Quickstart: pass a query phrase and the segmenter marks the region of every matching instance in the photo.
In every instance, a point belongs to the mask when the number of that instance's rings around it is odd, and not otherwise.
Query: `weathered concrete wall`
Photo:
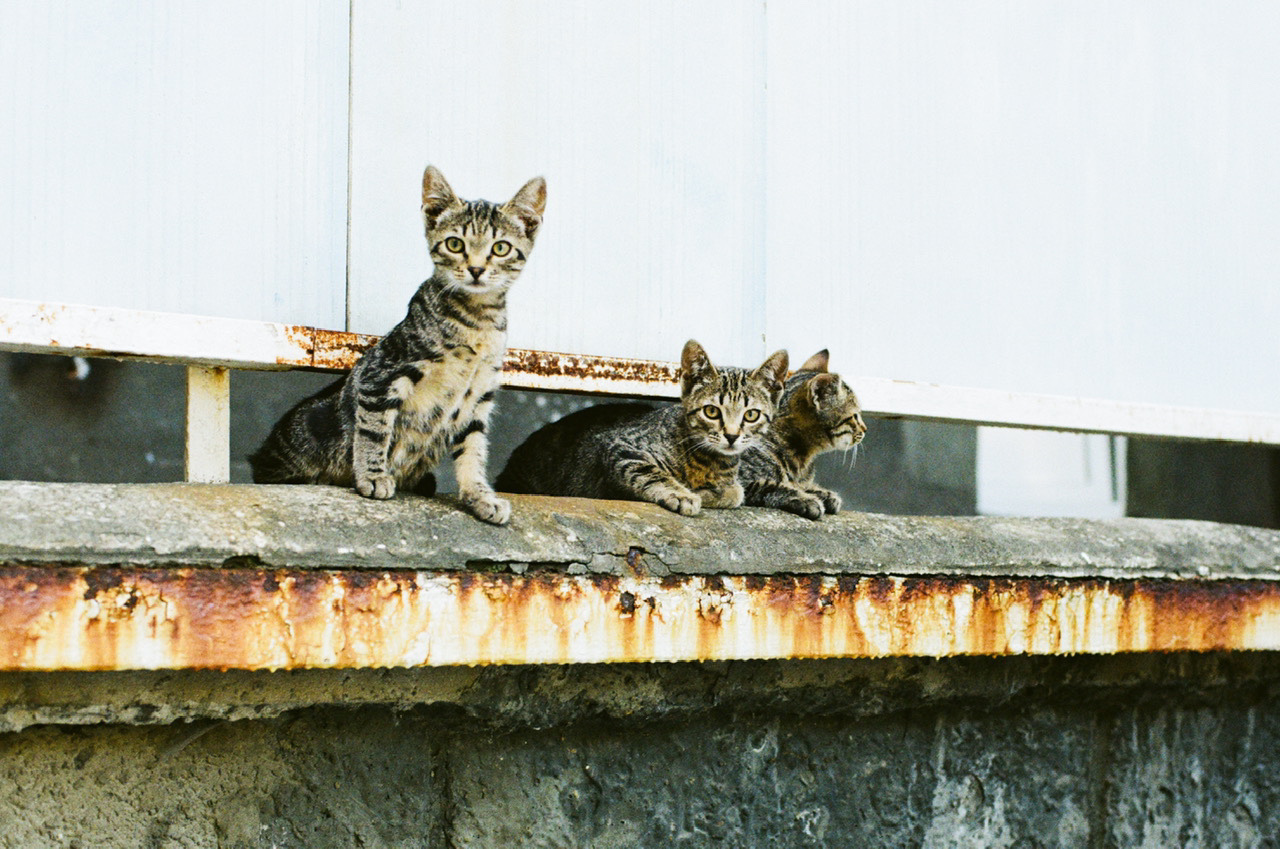
[[[1099,658],[830,661],[287,673],[146,673],[0,676],[4,701],[34,709],[96,705],[96,725],[38,725],[0,735],[0,843],[2,847],[655,847],[1267,847],[1280,832],[1280,657],[1272,654],[1123,656]],[[185,700],[191,721],[172,722],[142,706]],[[239,704],[242,719],[219,718],[218,696],[234,701],[261,696],[261,705]]]
[[[1137,519],[1102,520],[892,516],[845,512],[813,522],[782,511],[759,508],[707,511],[687,518],[647,503],[514,495],[510,526],[496,527],[477,522],[451,499],[402,494],[388,501],[367,500],[344,488],[322,486],[41,484],[0,480],[0,562],[219,567],[252,563],[275,568],[392,570],[413,569],[519,572],[533,567],[569,573],[727,575],[820,574],[1030,577],[1259,579],[1280,581],[1280,531],[1204,522]]]
[[[1280,653],[740,661],[705,663],[246,671],[0,672],[0,847],[745,847],[1268,847],[1280,831]],[[511,528],[484,527],[444,499],[401,498],[374,503],[337,488],[0,483],[0,561],[26,571],[66,564],[151,570],[328,569],[580,574],[608,585],[643,567],[670,577],[733,575],[891,575],[1162,582],[1161,587],[1239,582],[1270,586],[1280,579],[1280,532],[1199,522],[957,519],[845,514],[814,523],[770,510],[715,511],[689,520],[648,505],[519,498]],[[14,585],[8,602],[27,604],[41,588]]]

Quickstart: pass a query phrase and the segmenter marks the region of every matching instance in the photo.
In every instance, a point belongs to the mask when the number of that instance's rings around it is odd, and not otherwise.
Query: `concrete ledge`
[[[275,568],[525,572],[530,566],[569,574],[642,575],[948,575],[973,577],[1280,579],[1280,531],[1195,521],[1136,519],[1109,520],[923,517],[844,513],[814,523],[780,511],[748,508],[683,517],[649,504],[515,496],[511,526],[500,529],[475,521],[449,500],[400,495],[387,502],[372,501],[335,487],[174,484],[67,484],[0,481],[0,562],[76,565],[189,566],[207,567],[257,565]]]
[[[1106,653],[1134,651],[1280,649],[1280,532],[1197,522],[918,518],[846,513],[817,523],[769,510],[711,511],[692,520],[640,503],[518,497],[510,528],[483,526],[446,501],[405,496],[378,503],[332,487],[42,484],[3,482],[0,496],[0,670],[289,669],[727,659]]]

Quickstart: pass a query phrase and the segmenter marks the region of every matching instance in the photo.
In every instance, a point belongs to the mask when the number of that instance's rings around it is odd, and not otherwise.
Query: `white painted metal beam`
[[[349,368],[376,337],[300,326],[121,309],[0,299],[0,350],[136,359],[196,366],[250,369],[316,368],[335,371]],[[1280,415],[1234,410],[1217,410],[930,384],[845,374],[870,415],[997,426],[1280,445]],[[507,387],[657,398],[678,398],[677,364],[661,361],[611,358],[512,349],[508,354],[503,382]]]
[[[0,299],[0,349],[87,357],[136,358],[159,362],[254,369],[279,368],[309,364],[309,355],[302,340],[288,337],[284,324],[116,308],[9,299]]]
[[[224,367],[212,367],[188,366],[187,371],[186,434],[185,451],[185,479],[190,482],[211,483],[227,483],[230,479],[229,447],[230,443],[230,371]]]

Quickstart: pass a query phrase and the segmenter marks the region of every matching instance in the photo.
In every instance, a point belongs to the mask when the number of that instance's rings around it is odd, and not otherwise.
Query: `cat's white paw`
[[[681,492],[673,490],[661,492],[655,499],[656,503],[667,509],[685,516],[694,516],[700,512],[702,504],[702,498],[694,492]]]
[[[486,493],[482,492],[463,496],[464,505],[475,517],[485,522],[497,525],[506,525],[510,517],[510,502],[497,496],[491,492]]]
[[[383,473],[370,476],[366,479],[358,480],[355,485],[355,489],[361,496],[381,500],[389,499],[394,496],[396,489],[395,479],[391,475]]]

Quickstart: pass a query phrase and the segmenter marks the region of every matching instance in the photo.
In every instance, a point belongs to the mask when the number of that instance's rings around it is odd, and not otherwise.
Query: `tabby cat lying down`
[[[641,404],[605,404],[575,412],[534,432],[512,455],[495,486],[503,492],[649,501],[686,516],[697,515],[702,507],[729,508],[743,504],[743,489],[737,478],[739,460],[754,447],[762,445],[782,392],[788,364],[787,352],[777,351],[755,370],[713,366],[703,348],[691,339],[682,351],[682,390],[680,403],[656,408]]]
[[[814,483],[813,462],[820,454],[835,450],[846,450],[861,442],[867,430],[856,395],[838,375],[828,373],[828,352],[824,349],[809,359],[788,379],[772,425],[761,444],[750,449],[742,457],[738,473],[747,505],[774,507],[816,520],[826,513],[837,513],[842,500],[836,493]]]

